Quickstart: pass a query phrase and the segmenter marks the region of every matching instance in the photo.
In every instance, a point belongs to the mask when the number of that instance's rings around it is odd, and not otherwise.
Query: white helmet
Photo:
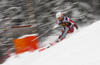
[[[60,12],[57,12],[56,15],[57,20],[58,19],[62,17],[64,15]]]

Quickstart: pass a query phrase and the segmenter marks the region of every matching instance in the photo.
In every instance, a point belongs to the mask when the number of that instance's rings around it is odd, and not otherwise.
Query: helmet
[[[59,19],[64,15],[60,12],[57,12],[56,14],[56,18]]]

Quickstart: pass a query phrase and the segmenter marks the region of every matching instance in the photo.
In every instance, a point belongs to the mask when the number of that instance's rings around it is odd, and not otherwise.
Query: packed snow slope
[[[41,52],[36,51],[34,52],[28,52],[21,54],[17,56],[15,55],[11,57],[4,63],[1,65],[100,65],[100,21],[98,21],[80,31],[75,34],[74,34],[70,37],[66,39],[65,39],[57,44]]]

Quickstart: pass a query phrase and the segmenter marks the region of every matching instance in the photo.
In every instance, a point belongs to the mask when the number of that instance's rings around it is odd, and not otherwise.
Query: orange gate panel
[[[30,35],[26,35],[21,37],[17,39],[15,39],[13,40],[16,51],[17,54],[22,53],[28,51],[33,51],[37,49],[38,49],[37,42],[38,44],[38,39],[37,39],[33,41],[32,40],[38,37],[36,36],[38,35],[32,35],[34,34]]]

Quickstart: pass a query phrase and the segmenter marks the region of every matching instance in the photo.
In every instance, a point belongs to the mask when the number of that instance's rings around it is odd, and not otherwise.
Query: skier
[[[62,31],[58,38],[55,42],[59,42],[59,41],[64,39],[68,33],[73,33],[74,29],[74,26],[78,31],[78,25],[77,27],[76,23],[75,23],[68,17],[66,17],[62,14],[64,13],[59,12],[57,14],[56,12],[56,17],[58,20],[56,24],[53,28],[54,29],[58,27],[60,26],[58,25],[62,25],[63,27]]]

